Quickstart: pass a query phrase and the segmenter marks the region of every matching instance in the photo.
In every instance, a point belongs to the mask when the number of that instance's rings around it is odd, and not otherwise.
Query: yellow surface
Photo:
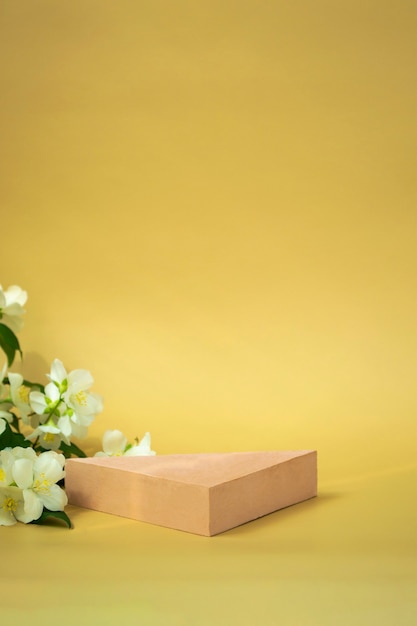
[[[203,539],[80,510],[71,512],[76,529],[23,527],[1,528],[2,614],[52,623],[58,609],[64,620],[85,615],[105,623],[182,624],[416,624],[416,505],[417,255],[415,79],[417,6],[409,1],[200,1],[2,0],[0,9],[1,107],[1,284],[19,284],[29,292],[25,327],[20,336],[25,355],[21,369],[28,378],[41,379],[56,356],[70,369],[81,367],[93,372],[96,390],[105,397],[105,411],[94,423],[84,448],[95,453],[105,428],[121,428],[130,439],[149,430],[158,453],[318,448],[321,497],[214,539]]]
[[[193,535],[73,507],[67,509],[76,527],[71,531],[55,527],[17,526],[2,529],[2,619],[9,618],[13,623],[66,624],[81,623],[81,619],[104,625],[189,626],[235,625],[348,626],[415,625],[417,617],[417,572],[415,488],[417,473],[415,469],[409,472],[375,477],[365,481],[322,487],[319,497],[211,538]]]

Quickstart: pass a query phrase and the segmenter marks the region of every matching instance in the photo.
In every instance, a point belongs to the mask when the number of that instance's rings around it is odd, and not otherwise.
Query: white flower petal
[[[53,451],[58,450],[61,444],[62,440],[66,440],[65,442],[68,443],[66,439],[61,433],[57,434],[45,433],[41,433],[39,443],[43,448],[49,451]]]
[[[46,400],[44,394],[38,391],[32,391],[29,395],[29,401],[32,408],[38,415],[42,415],[44,413],[46,406]]]
[[[121,431],[117,430],[108,430],[104,433],[102,441],[103,450],[106,454],[111,455],[122,454],[127,444],[127,439]]]
[[[6,410],[0,410],[0,417],[10,423],[12,422],[13,418],[14,417],[12,413]],[[6,408],[11,408],[11,406],[10,405],[6,405]]]
[[[27,292],[23,290],[17,285],[11,285],[6,291],[4,295],[7,303],[16,302],[22,306],[26,303],[27,299]]]
[[[7,360],[4,364],[2,369],[0,373],[0,384],[3,379],[4,379],[7,374],[7,369],[8,365]],[[0,309],[1,307],[1,302],[0,304]]]
[[[12,330],[15,335],[19,333],[23,326],[23,320],[16,316],[9,316],[8,314],[4,313],[3,314],[3,318],[2,316],[1,323],[2,323]]]
[[[60,429],[56,426],[55,426],[50,423],[45,423],[47,424],[41,425],[39,426],[38,430],[44,433],[56,434],[60,434]]]
[[[0,525],[6,526],[10,526],[16,524],[17,522],[16,518],[15,517],[12,512],[11,512],[6,509],[5,511],[2,507],[2,498],[0,493]]]
[[[71,427],[72,425],[72,435],[77,438],[82,439],[83,439],[87,436],[88,432],[88,430],[87,426],[81,425],[77,423],[73,422],[72,421]]]
[[[49,450],[54,450],[58,449],[61,443],[62,439],[67,439],[62,436],[58,429],[52,426],[38,426],[30,435],[26,436],[26,439],[31,441],[39,437],[39,443],[44,449]]]
[[[89,393],[82,390],[76,394],[66,395],[66,401],[79,418],[90,418],[90,424],[94,420],[95,416],[103,410],[103,398],[97,394]]]
[[[125,456],[152,456],[156,454],[156,452],[151,450],[151,437],[149,432],[147,432],[139,443],[139,444],[130,448],[125,452]]]
[[[34,469],[35,479],[38,479],[41,474],[43,475],[42,478],[46,480],[50,483],[55,483],[65,477],[65,473],[62,468],[62,464],[59,463],[57,459],[53,456],[55,453],[51,451],[53,453],[47,452],[43,453],[39,456],[34,464]]]
[[[15,482],[20,489],[27,489],[32,486],[33,482],[33,463],[31,460],[24,458],[17,458],[12,468],[12,472],[13,478]]]
[[[102,412],[103,408],[103,399],[101,395],[94,393],[89,393],[88,396],[88,406],[91,412],[95,414]]]
[[[19,373],[9,372],[8,374],[11,390],[16,389],[22,385],[23,381],[23,376]]]
[[[78,369],[71,371],[68,375],[68,381],[69,389],[71,393],[76,393],[80,390],[86,390],[90,388],[93,384],[94,380],[90,372],[86,370]]]
[[[67,373],[65,368],[63,364],[59,359],[55,359],[51,366],[51,371],[49,375],[47,375],[49,379],[56,382],[60,385],[67,377]]]
[[[24,448],[26,447],[17,446],[19,447],[15,447],[10,450],[12,455],[15,459],[23,458],[31,460],[33,462],[37,459],[37,455],[33,448],[29,447]]]
[[[28,418],[29,414],[32,413],[32,408],[28,402],[29,394],[29,388],[23,385],[23,376],[18,373],[14,373],[10,372],[8,376],[10,384],[10,392],[13,403],[19,411],[20,416],[27,425],[29,421]]]
[[[72,429],[71,422],[69,416],[63,416],[58,419],[58,421],[57,425],[61,433],[66,437],[70,437],[72,433]]]
[[[7,526],[16,524],[16,512],[22,499],[23,499],[21,490],[15,487],[0,487],[0,525],[5,525]]]
[[[19,332],[23,325],[22,317],[24,313],[23,305],[26,301],[27,295],[19,286],[11,286],[4,292],[0,289],[0,307],[2,315],[1,322],[10,328],[15,333]]]
[[[61,469],[64,469],[65,464],[66,460],[64,455],[60,452],[59,453],[52,451],[50,451],[47,453],[50,458],[53,459],[60,465]]]
[[[13,454],[12,449],[4,449],[0,451],[0,458],[1,478],[0,483],[3,487],[11,485],[13,481],[12,468],[15,462],[15,458]]]
[[[43,508],[43,504],[36,494],[31,489],[27,489],[23,491],[23,502],[17,509],[15,513],[16,518],[20,521],[24,523],[28,523],[39,518],[42,513]]]
[[[45,394],[52,402],[56,402],[60,397],[60,392],[56,385],[53,382],[49,383],[45,386]]]
[[[78,411],[74,412],[70,419],[73,425],[78,424],[78,425],[87,427],[91,425],[91,424],[94,420],[95,416],[95,414],[83,414],[82,412]]]
[[[57,485],[54,484],[49,487],[48,493],[40,493],[39,498],[43,504],[46,508],[52,511],[58,511],[63,510],[67,503],[68,503],[68,499],[65,492]]]
[[[16,303],[12,303],[8,305],[7,304],[4,310],[8,316],[13,316],[11,317],[23,315],[24,311],[24,310],[20,304]]]

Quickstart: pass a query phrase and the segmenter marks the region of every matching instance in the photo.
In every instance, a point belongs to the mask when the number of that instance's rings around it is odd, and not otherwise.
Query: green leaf
[[[14,360],[15,354],[18,350],[22,357],[22,353],[19,342],[16,336],[11,329],[4,324],[0,323],[0,346],[5,353],[8,361],[8,366],[10,367]]]
[[[36,524],[41,525],[46,523],[50,518],[54,518],[59,520],[63,522],[71,529],[72,525],[71,521],[67,514],[63,511],[51,511],[45,508],[44,509],[41,515],[38,519],[31,522],[32,524]]]
[[[14,414],[12,412],[12,416],[13,416],[11,424],[16,431],[19,432],[20,432],[19,418]]]
[[[34,390],[38,390],[43,393],[44,393],[44,387],[41,383],[36,383],[23,379],[22,384],[22,386],[29,387]],[[10,385],[10,381],[8,376],[3,379],[3,384],[6,385]]]
[[[35,390],[39,390],[40,392],[44,393],[44,387],[43,385],[39,383],[35,383],[24,379],[22,383],[23,386],[29,387]]]
[[[25,439],[24,435],[13,431],[8,423],[6,423],[6,427],[4,431],[0,436],[0,450],[9,447],[21,447],[25,448],[27,447],[31,447],[31,442]]]
[[[17,446],[25,448],[32,447],[32,443],[25,438],[23,434],[13,432],[12,435],[12,447],[17,447]]]
[[[5,429],[1,435],[0,436],[0,450],[1,450],[8,447],[12,447],[12,443],[11,442],[13,433],[8,423],[6,423],[6,425]]]
[[[70,445],[67,444],[62,441],[59,448],[63,453],[66,458],[70,458],[73,455],[82,458],[87,458],[87,455],[77,446],[76,446],[72,441]]]

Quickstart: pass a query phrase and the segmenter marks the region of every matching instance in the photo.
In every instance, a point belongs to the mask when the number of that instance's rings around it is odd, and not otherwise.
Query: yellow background
[[[1,104],[1,284],[18,284],[29,292],[25,325],[20,337],[25,357],[21,368],[27,378],[42,380],[56,356],[69,368],[89,368],[95,379],[94,390],[105,397],[105,411],[94,422],[84,448],[94,454],[105,428],[121,428],[131,440],[149,430],[157,453],[312,448],[319,450],[320,498],[209,540],[81,510],[72,510],[75,529],[24,527],[0,530],[10,616],[34,615],[52,623],[60,605],[68,621],[84,614],[105,624],[225,625],[262,623],[267,625],[416,624],[416,451],[417,297],[416,122],[417,5],[407,1],[186,1],[2,0],[0,4]]]

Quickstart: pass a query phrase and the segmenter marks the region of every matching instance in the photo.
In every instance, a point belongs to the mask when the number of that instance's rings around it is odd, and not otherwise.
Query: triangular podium
[[[129,457],[99,457],[67,460],[65,486],[70,504],[205,536],[215,535],[257,518],[313,497],[317,495],[317,455],[315,451],[266,451],[254,452],[185,454]]]

